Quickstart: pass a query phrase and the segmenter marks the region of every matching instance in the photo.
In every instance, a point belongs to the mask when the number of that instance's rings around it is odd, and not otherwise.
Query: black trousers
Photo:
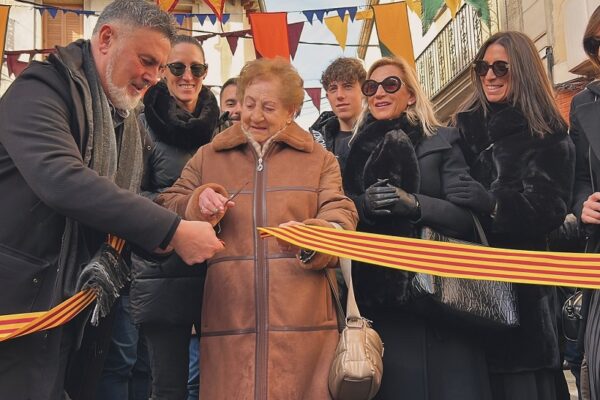
[[[187,386],[189,370],[189,344],[191,336],[192,324],[175,325],[171,324],[143,323],[141,330],[146,339],[149,352],[152,375],[152,400],[187,400]]]

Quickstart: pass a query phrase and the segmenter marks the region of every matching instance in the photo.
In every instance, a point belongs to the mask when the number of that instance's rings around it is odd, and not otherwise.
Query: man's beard
[[[116,56],[119,52],[115,51],[110,60],[107,67],[105,76],[107,89],[107,97],[115,108],[123,110],[133,110],[137,105],[142,97],[141,95],[131,96],[127,91],[127,87],[119,87],[114,84],[112,77],[114,66],[117,61]]]

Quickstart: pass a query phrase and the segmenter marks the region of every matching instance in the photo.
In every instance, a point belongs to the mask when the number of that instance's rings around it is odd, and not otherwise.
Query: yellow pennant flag
[[[421,0],[406,0],[408,8],[416,14],[420,18],[422,14],[422,9]]]
[[[169,12],[173,11],[176,6],[178,2],[178,0],[156,0],[157,5],[163,10],[167,12]]]
[[[444,0],[446,5],[449,9],[451,13],[452,18],[454,19],[459,8],[462,0]]]
[[[225,0],[204,0],[205,3],[210,7],[213,12],[222,23],[224,4],[225,4]]]
[[[5,45],[6,34],[10,7],[9,5],[0,5],[0,68],[2,67],[2,63],[4,55]]]
[[[373,6],[374,13],[380,47],[383,56],[395,56],[403,58],[414,68],[415,66],[414,54],[410,29],[406,1],[399,3],[392,3]]]
[[[333,33],[340,47],[344,50],[346,44],[348,29],[348,23],[349,17],[346,13],[342,21],[338,16],[332,17],[328,17],[324,19],[325,24],[329,30]]]

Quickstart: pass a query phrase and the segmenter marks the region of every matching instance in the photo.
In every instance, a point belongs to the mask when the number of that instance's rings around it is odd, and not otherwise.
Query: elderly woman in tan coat
[[[337,258],[296,248],[272,239],[260,239],[256,227],[301,224],[325,226],[341,225],[344,229],[355,229],[358,217],[353,203],[343,193],[338,163],[333,155],[314,142],[310,134],[292,121],[304,101],[303,81],[293,67],[282,59],[270,60],[262,59],[248,63],[243,69],[237,87],[242,106],[241,122],[224,131],[209,144],[201,148],[189,162],[174,186],[160,195],[157,201],[187,219],[208,221],[214,224],[226,248],[209,261],[203,301],[201,343],[201,399],[227,399],[330,399],[327,384],[328,373],[338,340],[336,313],[325,274],[338,264]],[[233,201],[228,197],[243,188]]]

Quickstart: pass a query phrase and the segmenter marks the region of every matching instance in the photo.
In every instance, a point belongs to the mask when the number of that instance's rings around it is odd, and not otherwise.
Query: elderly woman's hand
[[[206,221],[214,225],[222,218],[228,209],[235,206],[235,203],[224,196],[216,192],[212,188],[208,187],[202,191],[199,197],[198,202],[201,214]]]

